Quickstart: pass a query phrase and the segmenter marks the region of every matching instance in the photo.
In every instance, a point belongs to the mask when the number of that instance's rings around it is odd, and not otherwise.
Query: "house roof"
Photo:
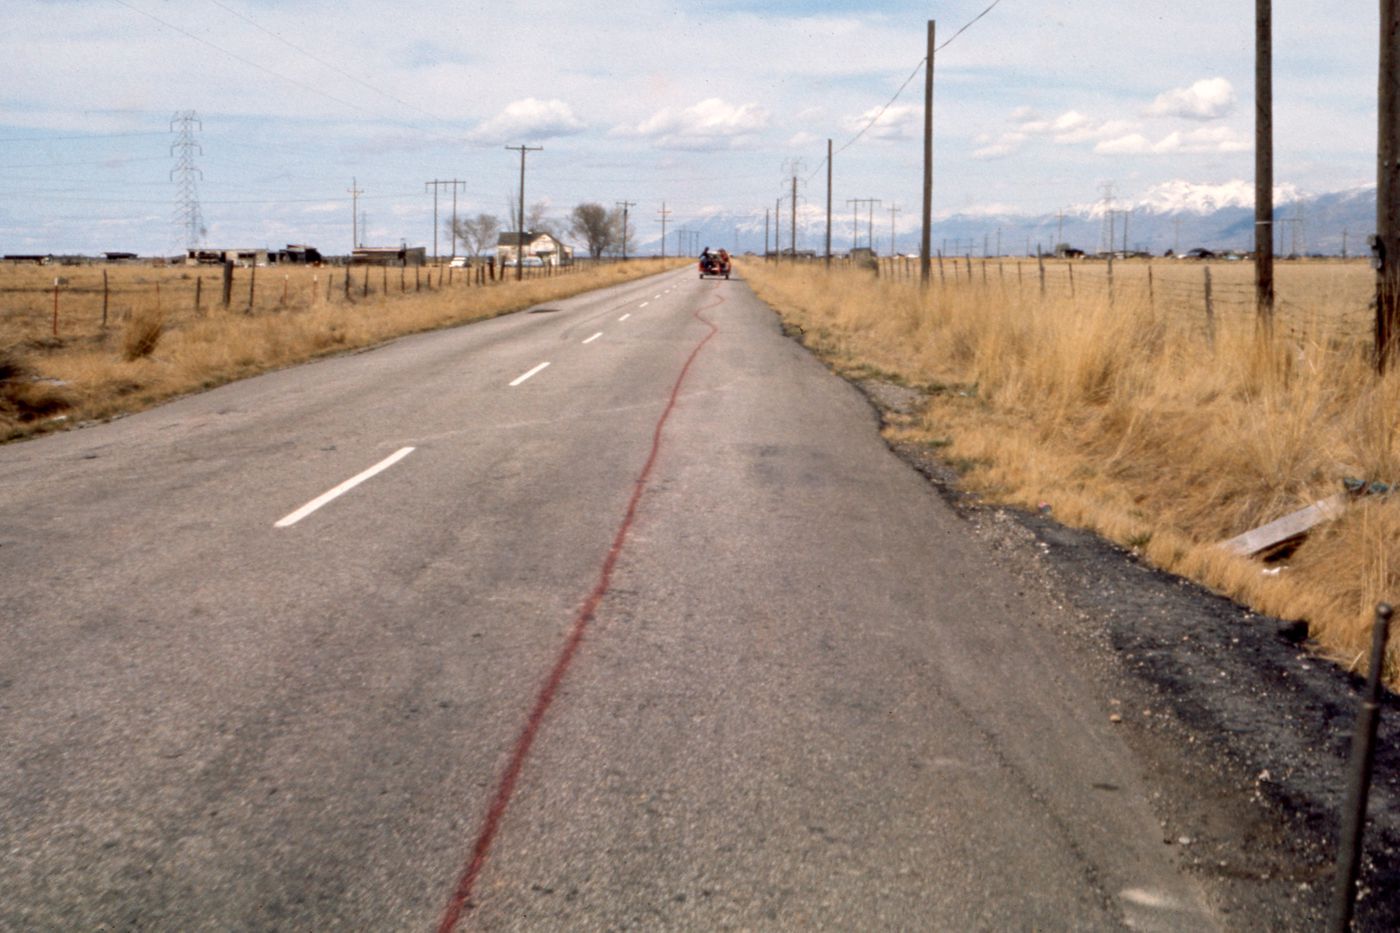
[[[527,231],[524,234],[524,239],[527,244],[533,244],[543,237],[563,245],[561,240],[547,232],[541,231],[537,232]],[[501,233],[498,238],[498,246],[505,246],[512,247],[517,245],[520,237],[519,233],[513,231]]]

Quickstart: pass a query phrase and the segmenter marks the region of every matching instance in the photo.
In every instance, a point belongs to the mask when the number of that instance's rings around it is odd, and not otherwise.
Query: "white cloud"
[[[1222,77],[1198,80],[1188,88],[1178,88],[1166,91],[1159,95],[1147,109],[1146,115],[1160,117],[1179,117],[1198,120],[1213,120],[1227,115],[1233,111],[1236,103],[1236,94],[1230,82]]]
[[[879,107],[872,108],[859,115],[846,121],[846,129],[856,134],[869,126],[865,138],[887,140],[897,140],[909,138],[917,120],[922,118],[922,110],[909,105],[896,105],[886,108],[882,113]]]
[[[800,131],[787,140],[787,146],[794,148],[805,147],[820,142],[822,138],[806,131]]]
[[[1171,132],[1154,143],[1141,133],[1134,133],[1099,142],[1094,149],[1095,153],[1105,155],[1211,154],[1244,152],[1250,150],[1250,144],[1231,128],[1222,126],[1197,129],[1186,133]]]
[[[473,141],[489,143],[522,139],[535,140],[575,134],[583,131],[587,126],[573,114],[568,104],[556,99],[544,101],[531,97],[511,102],[500,113],[478,125],[467,137]]]
[[[622,132],[651,138],[658,148],[702,151],[719,149],[742,148],[753,143],[757,133],[767,128],[770,121],[768,113],[754,102],[733,106],[720,98],[708,98],[684,109],[662,108],[634,129]]]
[[[1046,119],[1027,107],[1021,107],[1012,112],[1014,128],[994,138],[987,137],[979,138],[980,148],[973,151],[973,157],[982,160],[1001,158],[1018,152],[1031,138],[1047,139],[1058,145],[1069,145],[1106,140],[1127,133],[1136,126],[1132,122],[1120,120],[1098,120],[1075,110],[1068,110],[1056,117]]]

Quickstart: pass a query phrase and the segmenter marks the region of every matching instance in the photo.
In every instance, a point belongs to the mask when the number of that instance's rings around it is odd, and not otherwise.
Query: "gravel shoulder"
[[[1351,734],[1362,682],[1311,652],[1296,626],[1252,612],[1189,581],[1149,567],[1134,554],[1088,532],[1062,526],[1045,514],[985,504],[959,490],[956,471],[925,446],[894,443],[893,451],[925,476],[1031,593],[1064,608],[1077,623],[1072,630],[1039,633],[1069,643],[1079,671],[1118,708],[1125,737],[1158,787],[1156,805],[1165,845],[1180,846],[1182,862],[1201,878],[1221,912],[1240,930],[1316,930],[1326,923]],[[1388,694],[1382,710],[1355,929],[1379,931],[1400,929],[1400,701]],[[924,400],[919,391],[877,380],[855,382],[887,423],[918,411]]]

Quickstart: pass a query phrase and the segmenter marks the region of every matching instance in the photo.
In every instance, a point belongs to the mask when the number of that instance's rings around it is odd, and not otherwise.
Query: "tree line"
[[[629,238],[635,231],[630,229],[624,232],[624,215],[620,208],[609,209],[595,202],[583,202],[573,208],[565,223],[549,217],[547,203],[540,201],[530,206],[525,214],[525,231],[529,233],[547,233],[560,239],[566,233],[579,239],[586,248],[590,257],[596,259],[605,255],[624,252],[624,236]],[[498,216],[484,212],[448,222],[447,229],[474,259],[495,248],[503,232],[512,232],[517,214],[512,210],[508,215],[511,219],[505,227]]]

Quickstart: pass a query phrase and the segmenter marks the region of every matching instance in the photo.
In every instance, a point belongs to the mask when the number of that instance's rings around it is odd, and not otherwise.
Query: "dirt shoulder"
[[[1082,677],[1091,678],[1121,713],[1121,727],[1160,792],[1157,802],[1164,844],[1182,847],[1182,862],[1202,879],[1235,930],[1316,930],[1326,925],[1347,756],[1358,704],[1360,681],[1310,653],[1298,626],[1252,612],[1189,581],[1149,567],[1128,551],[1087,532],[1062,526],[1053,518],[1053,503],[1038,513],[987,505],[959,491],[956,471],[928,446],[892,441],[892,450],[920,471],[1031,591],[1067,610],[1079,623],[1070,631],[1046,633],[1074,644]],[[1400,930],[1400,701],[1389,695],[1382,713],[1356,926],[1357,930]],[[917,412],[924,400],[916,390],[877,380],[856,381],[889,426]]]

